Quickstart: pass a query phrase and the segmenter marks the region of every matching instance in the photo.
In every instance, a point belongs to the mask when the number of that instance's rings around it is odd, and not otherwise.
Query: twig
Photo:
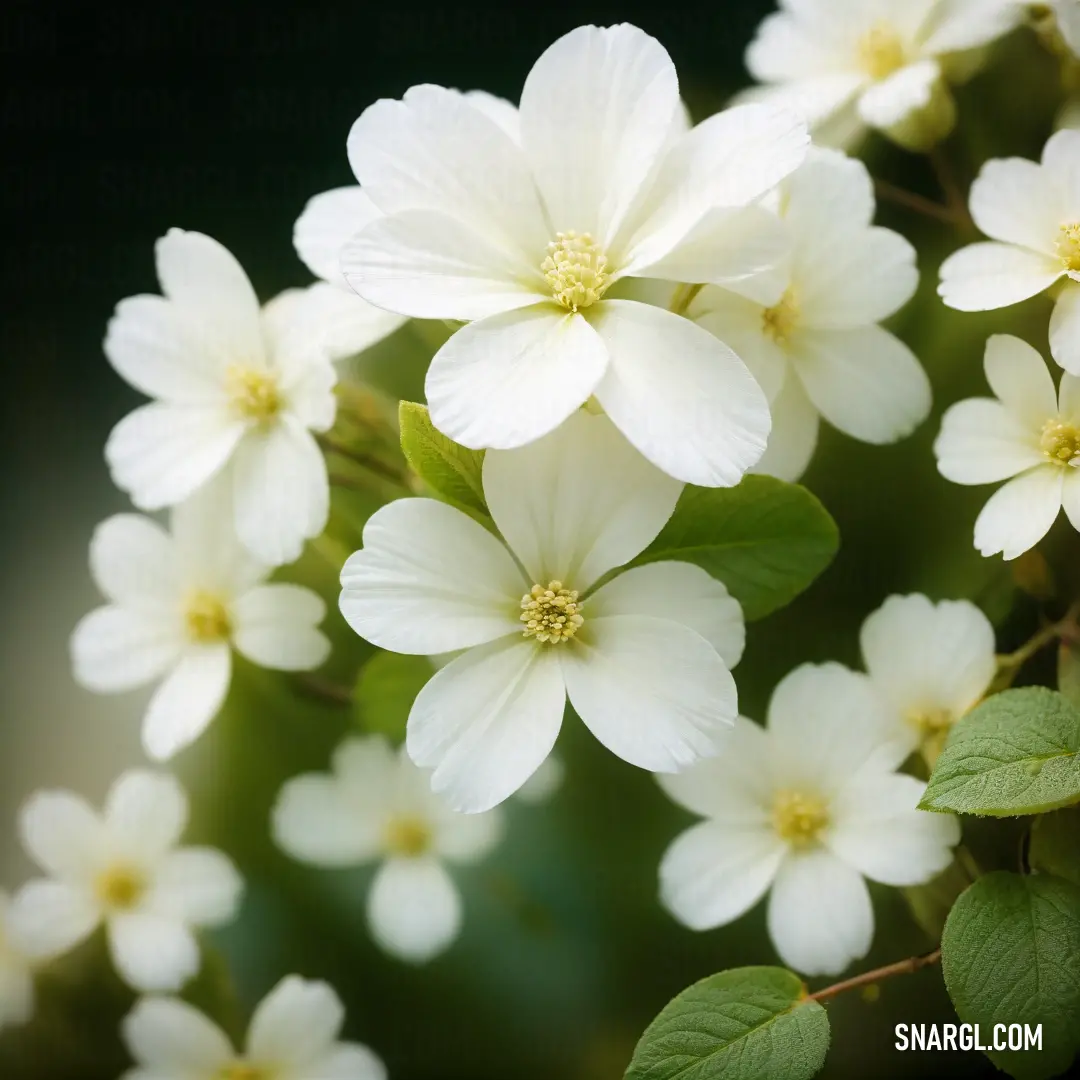
[[[956,226],[959,222],[953,211],[947,207],[918,194],[880,179],[875,179],[874,184],[876,193],[881,199],[889,201],[935,220]]]
[[[940,948],[924,955],[911,957],[839,982],[809,995],[809,999],[820,1002],[825,1001],[848,991],[872,984],[893,976],[914,973],[922,968],[937,963],[942,955]]]
[[[951,165],[940,146],[935,146],[928,153],[928,159],[944,195],[954,222],[966,230],[974,230],[975,226],[968,209],[967,202],[957,181]]]
[[[1043,648],[1059,639],[1075,640],[1080,629],[1077,625],[1077,620],[1080,615],[1080,600],[1072,604],[1063,618],[1055,622],[1045,625],[1020,647],[1011,653],[999,655],[997,659],[999,671],[1008,678],[1004,685],[1008,686],[1024,663]]]
[[[351,706],[353,702],[352,692],[346,687],[315,675],[304,674],[297,677],[297,685],[309,695],[340,706]]]

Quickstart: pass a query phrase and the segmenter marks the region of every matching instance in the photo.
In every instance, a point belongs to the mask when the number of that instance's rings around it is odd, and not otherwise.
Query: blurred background
[[[96,697],[74,686],[66,646],[75,621],[99,601],[86,569],[87,543],[95,523],[128,505],[109,483],[101,451],[110,427],[141,400],[107,366],[100,345],[114,303],[131,294],[157,291],[151,245],[172,225],[211,233],[239,257],[263,298],[310,278],[291,248],[291,226],[311,194],[352,181],[343,146],[350,125],[368,103],[423,81],[516,97],[532,62],[554,38],[583,22],[636,21],[671,51],[694,119],[705,118],[747,81],[741,54],[771,2],[730,0],[701,8],[683,4],[436,8],[397,4],[279,6],[211,3],[71,6],[5,5],[0,21],[2,61],[3,359],[0,567],[0,888],[14,890],[32,871],[14,836],[17,807],[38,787],[70,787],[98,803],[119,771],[143,762],[137,727],[146,696]],[[281,782],[298,771],[326,768],[330,750],[356,722],[350,709],[317,702],[284,677],[241,667],[228,705],[209,735],[176,761],[196,807],[190,838],[227,849],[249,881],[241,921],[211,939],[212,957],[190,995],[236,1031],[254,1004],[287,972],[331,980],[348,1005],[348,1036],[371,1044],[388,1063],[392,1080],[618,1080],[643,1028],[676,991],[719,968],[774,961],[761,908],[725,930],[697,935],[680,927],[657,905],[656,868],[664,847],[690,820],[665,800],[650,777],[607,754],[572,722],[559,743],[566,781],[547,804],[510,803],[506,839],[488,863],[458,875],[466,896],[466,930],[446,955],[419,969],[386,958],[370,944],[362,917],[368,872],[328,873],[291,865],[267,840],[267,814]],[[897,447],[869,448],[826,430],[806,482],[839,522],[843,546],[832,568],[790,608],[753,626],[738,678],[744,713],[760,719],[772,685],[798,662],[835,659],[855,665],[861,619],[893,591],[978,599],[1000,624],[1003,651],[1027,636],[1038,620],[1038,602],[1017,592],[1009,569],[974,553],[970,530],[987,491],[949,486],[937,476],[930,447],[945,406],[982,389],[981,353],[988,332],[1018,332],[1046,353],[1047,299],[980,317],[946,311],[933,294],[940,259],[972,237],[883,203],[878,220],[904,232],[919,248],[923,288],[891,325],[919,354],[935,387],[934,417]],[[0,1076],[7,1080],[112,1080],[127,1064],[115,1031],[133,998],[108,972],[100,942],[91,942],[41,977],[42,1009],[30,1028],[0,1033]],[[959,92],[961,129],[945,148],[962,187],[988,156],[1038,156],[1061,101],[1057,67],[1027,30],[999,44],[987,70]],[[982,1054],[898,1054],[892,1048],[894,1023],[954,1019],[937,971],[886,983],[875,1002],[850,994],[830,1005],[834,1037],[825,1076],[991,1076]],[[876,947],[859,970],[934,947],[897,890],[875,890]],[[428,344],[409,326],[379,350],[371,376],[389,392],[416,395]],[[942,197],[925,160],[872,140],[862,152],[875,174],[932,198]],[[364,652],[332,608],[328,619],[341,671],[354,670]],[[338,535],[346,545],[374,504],[337,504]],[[335,599],[333,568],[311,558],[296,572]],[[984,858],[1011,867],[1008,845]],[[1051,535],[1066,557],[1073,532]]]

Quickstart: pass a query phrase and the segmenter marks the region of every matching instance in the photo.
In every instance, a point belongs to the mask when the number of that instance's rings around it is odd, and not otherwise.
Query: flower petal
[[[1020,475],[1008,482],[993,495],[980,513],[975,524],[975,547],[984,557],[1000,553],[1006,561],[1014,559],[1036,545],[1049,530],[1062,506],[1062,485],[1065,471],[1048,463]]]
[[[922,47],[925,52],[935,54],[965,51],[984,45],[1005,34],[1023,19],[1025,6],[1005,0],[987,3],[976,0],[954,0],[954,2],[936,4],[921,31],[924,36]]]
[[[1041,158],[1042,166],[1064,197],[1063,216],[1066,221],[1076,221],[1080,216],[1080,138],[1075,130],[1066,129],[1054,133],[1045,144]],[[1067,23],[1062,17],[1062,9],[1065,5],[1059,4],[1057,14],[1060,27]],[[1074,24],[1078,21],[1074,18],[1070,20]]]
[[[138,1065],[173,1076],[211,1075],[229,1065],[235,1056],[227,1037],[203,1013],[179,999],[147,997],[139,1000],[123,1022],[122,1031],[125,1044]]]
[[[589,618],[629,615],[642,615],[671,620],[694,630],[711,644],[729,669],[737,665],[742,655],[745,643],[745,626],[741,606],[730,595],[724,584],[699,567],[686,562],[664,561],[652,563],[625,571],[603,586],[588,599],[586,610]]]
[[[113,602],[155,607],[168,604],[175,600],[181,588],[175,569],[171,537],[156,521],[138,514],[123,513],[114,515],[96,527],[90,545],[90,570],[95,583],[104,595]]]
[[[858,114],[863,121],[871,127],[887,129],[899,124],[913,113],[930,105],[935,85],[941,78],[941,69],[936,59],[924,58],[901,68],[883,80],[873,83],[862,92],[857,103]]]
[[[115,914],[108,921],[108,937],[111,957],[118,974],[134,989],[145,992],[160,991],[176,991],[198,972],[200,964],[198,944],[188,927],[176,919],[141,911]]]
[[[113,428],[106,443],[105,454],[114,484],[128,493],[139,509],[154,510],[180,502],[215,475],[230,457],[244,433],[244,426],[224,408],[154,403],[137,408]]]
[[[228,690],[231,674],[231,656],[228,646],[222,642],[209,645],[191,646],[154,694],[144,718],[142,736],[143,746],[149,757],[156,761],[165,761],[199,737],[221,708]]]
[[[649,460],[676,479],[705,486],[733,486],[762,455],[770,425],[767,401],[756,381],[736,354],[701,327],[674,314],[631,301],[607,301],[591,319],[610,355],[609,369],[596,388],[596,398],[625,437]]]
[[[586,319],[551,303],[481,319],[457,331],[433,358],[426,380],[426,394],[434,425],[446,435],[468,447],[508,449],[524,445],[553,430],[590,397],[608,366],[607,349]]]
[[[555,229],[593,233],[604,245],[611,241],[666,145],[679,107],[679,88],[675,68],[665,49],[656,40],[634,26],[625,24],[609,27],[581,26],[560,38],[541,55],[526,78],[519,109],[523,144]]]
[[[824,841],[835,856],[872,880],[895,886],[920,885],[945,869],[952,860],[952,847],[960,841],[959,819],[950,815],[928,813],[916,809],[927,785],[913,777],[870,770],[851,781],[833,804],[835,822]]]
[[[823,849],[814,849],[804,854],[792,855],[782,864],[772,888],[767,915],[769,933],[783,963],[807,975],[838,974],[852,961],[867,955],[873,935],[873,912],[865,882],[857,871]]]
[[[1080,375],[1080,285],[1068,280],[1056,301],[1051,317],[1049,332],[1050,350],[1055,361],[1068,372],[1075,375]]]
[[[765,452],[750,472],[773,476],[791,482],[798,480],[809,465],[817,445],[819,429],[819,414],[807,395],[797,374],[790,372],[777,396],[771,401],[772,426]]]
[[[293,584],[276,583],[257,587],[238,599],[232,607],[233,641],[237,650],[254,663],[277,670],[300,671],[318,668],[330,653],[330,642],[316,627],[325,618],[326,607],[321,598],[309,589]]]
[[[114,783],[107,797],[104,812],[104,823],[109,835],[110,843],[118,853],[145,863],[154,863],[178,842],[187,824],[189,811],[187,795],[174,776],[141,769],[133,769],[126,772]]]
[[[1059,260],[1027,249],[994,242],[970,244],[947,258],[941,267],[941,281],[938,292],[945,304],[955,309],[965,311],[980,311],[1009,306],[1042,292],[1053,284],[1065,272]]]
[[[179,626],[163,620],[160,615],[118,606],[108,606],[96,609],[81,619],[73,633],[70,645],[75,678],[82,687],[99,692],[111,692],[127,690],[143,685],[161,676],[178,661],[183,644]]]
[[[387,1071],[381,1060],[368,1047],[354,1043],[336,1043],[325,1055],[315,1060],[309,1067],[312,1080],[388,1080]]]
[[[707,820],[679,835],[666,851],[660,865],[661,901],[680,922],[695,930],[706,930],[732,922],[756,904],[769,888],[784,856],[785,847],[771,828],[736,829]]]
[[[1080,471],[1071,468],[1064,477],[1062,491],[1062,500],[1063,508],[1073,528],[1080,532]]]
[[[972,185],[969,198],[971,216],[980,230],[994,240],[1016,245],[1051,256],[1055,254],[1054,244],[1060,222],[1066,218],[1060,189],[1052,182],[1049,172],[1035,162],[1017,158],[987,160]]]
[[[105,848],[106,838],[101,820],[96,812],[82,797],[66,791],[36,791],[21,808],[18,821],[19,838],[25,851],[43,870],[55,877],[77,881],[85,878],[94,871]]]
[[[374,940],[385,951],[401,959],[416,963],[426,962],[447,948],[459,933],[462,920],[461,901],[453,881],[438,861],[432,858],[391,858],[380,866],[368,895],[367,918]]]
[[[434,832],[433,849],[439,858],[457,863],[468,864],[477,862],[487,855],[499,842],[504,832],[504,817],[499,809],[477,814],[466,814],[444,809],[442,813],[438,814]],[[529,783],[533,783],[555,759],[549,757],[530,778]]]
[[[560,648],[560,659],[567,692],[575,711],[603,745],[630,763],[655,772],[674,772],[721,751],[737,714],[735,681],[714,648],[698,632],[668,619],[637,615],[621,615],[588,619],[584,631],[568,647]]]
[[[1046,462],[1038,446],[1038,434],[1023,426],[1015,416],[994,399],[974,398],[956,403],[947,410],[942,419],[942,428],[934,444],[939,472],[948,480],[961,484],[978,484],[996,482],[1016,475]]]
[[[895,336],[874,324],[839,330],[800,330],[790,346],[794,369],[814,406],[834,426],[854,438],[874,444],[890,443],[908,435],[927,417],[932,402],[929,379],[911,350]]]
[[[416,765],[434,769],[431,785],[455,811],[473,813],[491,809],[519,788],[550,753],[561,725],[565,701],[563,677],[554,650],[563,646],[544,646],[513,635],[470,650],[437,671],[416,697],[408,722],[407,749]]]
[[[49,960],[69,950],[87,938],[100,924],[100,912],[89,890],[60,881],[34,880],[23,886],[14,896],[9,913],[11,934],[17,941],[21,952],[31,960]]]
[[[984,358],[984,370],[991,389],[1009,412],[1015,416],[1028,428],[1038,432],[1044,423],[1057,413],[1057,397],[1053,381],[1047,365],[1038,351],[1019,338],[1009,335],[998,334],[988,338]]]
[[[363,532],[363,548],[348,559],[342,570],[340,608],[347,622],[361,637],[391,651],[425,655],[451,651],[477,645],[520,630],[518,602],[528,586],[506,548],[482,526],[457,509],[431,499],[411,498],[388,503],[368,519]]]
[[[243,890],[243,881],[231,860],[220,851],[207,847],[188,847],[168,853],[156,870],[152,891],[146,901],[147,909],[156,914],[188,924],[199,926],[218,926],[232,921],[237,912]]]
[[[520,116],[518,107],[508,100],[482,90],[476,89],[463,93],[471,106],[477,109],[495,123],[518,145],[522,144]]]
[[[607,571],[632,560],[656,537],[673,512],[683,486],[638,455],[608,419],[578,410],[559,428],[535,442],[515,450],[487,452],[483,467],[483,486],[491,514],[505,540],[536,584],[558,579],[582,593]]]
[[[290,1069],[306,1070],[306,1066],[331,1051],[343,1026],[345,1014],[341,1001],[331,986],[325,982],[304,980],[296,976],[287,976],[277,985],[256,1009],[248,1033],[247,1054],[250,1059],[275,1063]]]
[[[317,194],[309,200],[294,226],[293,241],[297,254],[313,274],[327,282],[345,283],[341,268],[341,253],[347,242],[379,216],[380,212],[359,185],[349,185]]]
[[[861,231],[870,227],[875,211],[875,199],[872,179],[864,162],[836,150],[813,146],[803,164],[786,180],[783,190],[783,219],[804,244],[818,238],[833,239],[842,234]]]

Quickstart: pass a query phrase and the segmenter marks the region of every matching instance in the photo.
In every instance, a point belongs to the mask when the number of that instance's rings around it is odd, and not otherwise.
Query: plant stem
[[[377,458],[354,449],[326,434],[321,434],[317,438],[323,449],[337,454],[362,466],[366,469],[399,486],[409,490],[407,473]]]
[[[315,675],[303,674],[297,677],[297,685],[306,693],[338,706],[351,706],[353,701],[352,692],[346,687]]]
[[[1044,626],[1014,652],[997,656],[998,667],[1002,677],[994,684],[999,690],[1009,686],[1024,663],[1043,648],[1059,639],[1074,640],[1080,631],[1077,624],[1077,619],[1080,614],[1080,601],[1075,601],[1062,619]]]
[[[956,226],[959,222],[955,214],[950,208],[918,194],[880,179],[875,179],[874,184],[876,193],[880,199],[894,203],[937,221]]]
[[[931,166],[946,199],[946,203],[955,224],[966,230],[973,231],[975,227],[967,206],[967,202],[957,180],[951,164],[939,145],[932,148],[927,155]]]
[[[845,992],[872,984],[896,975],[911,974],[925,967],[937,963],[942,955],[940,948],[924,955],[911,957],[839,982],[809,995],[809,999],[820,1002],[828,1000]]]
[[[679,315],[684,315],[688,309],[692,301],[703,288],[703,284],[685,284],[679,286],[671,302],[669,310],[673,313]]]

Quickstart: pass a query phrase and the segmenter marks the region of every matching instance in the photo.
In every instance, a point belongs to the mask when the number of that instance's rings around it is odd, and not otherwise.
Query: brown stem
[[[956,215],[951,209],[932,200],[883,180],[875,179],[874,184],[876,193],[880,199],[891,202],[938,221],[955,226],[959,224]]]
[[[837,983],[809,995],[809,999],[820,1002],[828,1000],[848,991],[872,984],[896,975],[911,974],[925,967],[937,963],[942,955],[939,948],[925,955],[911,957],[853,977]]]
[[[957,180],[951,164],[939,145],[935,146],[928,153],[929,161],[944,195],[954,223],[967,230],[974,230],[975,226],[967,207],[967,202]]]
[[[363,453],[338,441],[328,434],[322,434],[318,436],[318,443],[326,450],[340,455],[387,480],[392,482],[399,486],[408,488],[408,476],[405,472],[394,467],[376,457]]]
[[[304,674],[297,677],[297,685],[304,691],[310,695],[339,706],[351,706],[353,702],[352,692],[346,687],[315,675]]]

